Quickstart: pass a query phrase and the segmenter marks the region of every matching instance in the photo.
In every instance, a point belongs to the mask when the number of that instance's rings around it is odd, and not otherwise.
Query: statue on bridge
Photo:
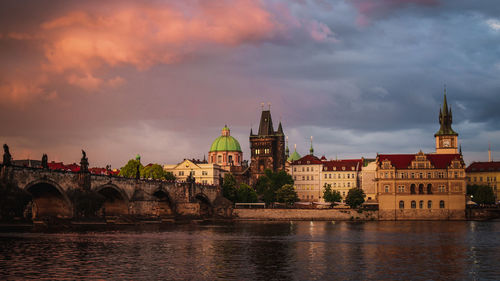
[[[12,157],[9,151],[9,148],[7,144],[4,144],[3,149],[4,147],[3,164],[5,166],[10,166],[12,163]]]
[[[81,165],[80,172],[88,172],[89,164],[87,156],[86,158],[86,153],[82,148],[82,156],[80,164]]]
[[[47,154],[43,154],[41,162],[41,165],[43,169],[48,169],[48,158]]]

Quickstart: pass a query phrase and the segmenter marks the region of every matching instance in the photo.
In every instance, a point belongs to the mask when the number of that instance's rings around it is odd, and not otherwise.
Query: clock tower
[[[458,142],[457,144],[458,134],[451,128],[452,120],[452,115],[451,106],[449,110],[448,108],[446,94],[446,88],[444,91],[444,100],[442,109],[440,109],[439,117],[440,127],[439,131],[435,134],[436,148],[436,154],[458,154]]]

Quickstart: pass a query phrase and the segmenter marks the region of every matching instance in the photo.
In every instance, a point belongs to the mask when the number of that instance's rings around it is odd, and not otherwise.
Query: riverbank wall
[[[359,220],[361,221],[378,220],[378,211],[371,210],[367,211],[329,209],[233,209],[234,220],[314,220]]]

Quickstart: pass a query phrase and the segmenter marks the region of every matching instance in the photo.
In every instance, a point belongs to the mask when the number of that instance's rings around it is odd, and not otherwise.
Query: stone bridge
[[[156,218],[172,218],[178,216],[201,217],[211,216],[215,214],[225,215],[226,210],[216,209],[217,201],[223,201],[220,188],[216,186],[199,184],[192,182],[181,182],[127,178],[103,175],[96,175],[85,172],[70,172],[37,168],[31,168],[15,166],[0,166],[1,172],[0,180],[12,183],[32,196],[31,209],[33,219],[48,217],[71,218],[75,217],[75,207],[70,195],[72,191],[80,189],[94,191],[103,196],[105,201],[99,213],[108,218],[121,216],[125,217],[130,216],[147,219]]]

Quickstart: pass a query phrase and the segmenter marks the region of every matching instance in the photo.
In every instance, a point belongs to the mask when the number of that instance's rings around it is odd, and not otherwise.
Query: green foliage
[[[237,189],[236,184],[236,180],[232,174],[227,172],[224,176],[222,187],[223,196],[227,199],[233,202],[235,202],[237,198],[236,195]]]
[[[165,172],[164,177],[166,180],[171,181],[175,181],[176,179],[175,175],[171,172]]]
[[[286,184],[277,190],[276,194],[276,198],[278,202],[284,203],[288,205],[291,205],[299,200],[297,193],[294,188],[292,184]]]
[[[325,182],[323,196],[325,202],[330,202],[332,203],[336,202],[340,202],[342,199],[342,197],[339,191],[333,190],[332,191],[331,184],[326,184]]]
[[[137,167],[138,166],[141,173],[142,175],[142,171],[144,168],[142,164],[141,164],[139,160],[130,159],[128,162],[125,166],[120,169],[119,175],[125,177],[130,178],[134,178],[136,177]]]
[[[165,172],[163,169],[163,167],[158,164],[152,164],[152,165],[144,167],[142,170],[141,177],[149,179],[149,178],[154,179],[165,179]]]
[[[258,195],[262,198],[262,200],[268,204],[277,201],[276,195],[278,190],[285,185],[293,185],[293,178],[284,171],[280,171],[275,173],[268,169],[265,171],[265,175],[259,177],[255,185],[256,190]]]
[[[16,219],[24,219],[24,212],[28,203],[31,201],[31,196],[25,191],[20,189],[13,184],[0,181],[0,221],[12,221]]]
[[[243,183],[242,182],[236,192],[236,202],[241,203],[256,203],[258,200],[256,191],[251,187],[250,186]]]
[[[105,201],[105,197],[96,192],[92,191],[85,190],[79,189],[72,189],[67,192],[68,196],[73,203],[76,218],[89,218],[98,217],[99,215],[98,213]]]
[[[467,194],[469,194],[469,190],[472,194],[472,200],[477,203],[480,204],[494,204],[495,202],[495,196],[493,191],[491,187],[484,185],[473,185],[471,186],[467,186]]]
[[[364,199],[365,195],[363,190],[358,188],[351,188],[348,193],[345,201],[347,205],[354,209],[361,205],[365,200]]]

